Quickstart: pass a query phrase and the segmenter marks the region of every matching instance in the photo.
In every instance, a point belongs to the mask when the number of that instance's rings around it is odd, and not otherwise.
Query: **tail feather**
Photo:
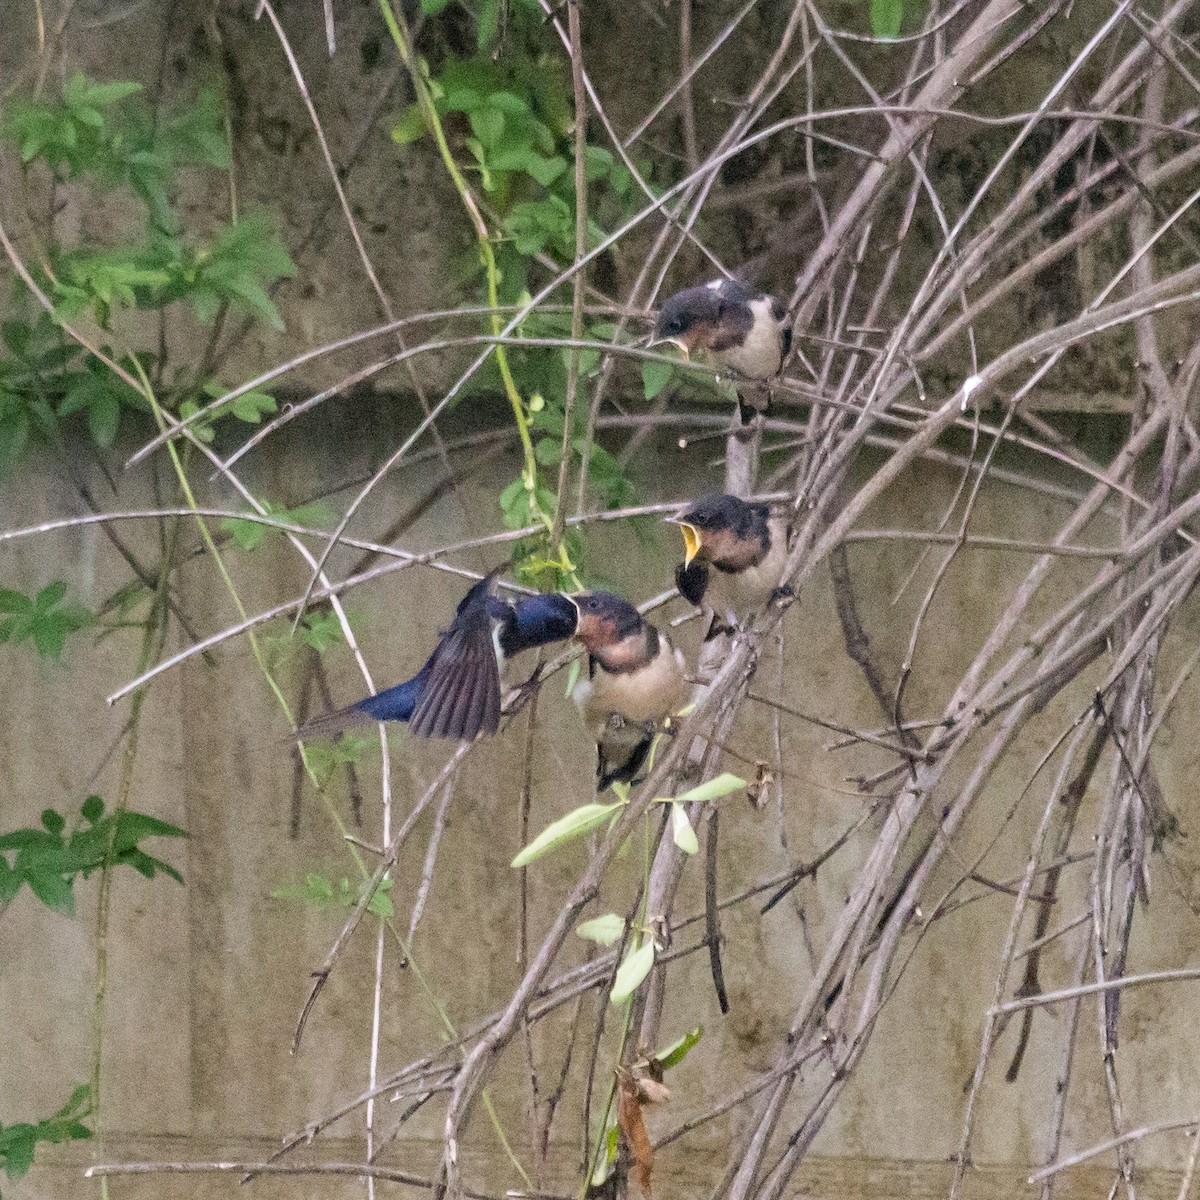
[[[372,720],[371,716],[356,704],[314,718],[304,723],[289,737],[288,741],[305,742],[320,738],[335,738],[345,730]]]
[[[620,764],[608,762],[603,743],[598,745],[597,778],[597,793],[603,793],[613,782],[634,783],[638,774],[646,763],[653,740],[652,735],[648,734],[635,745],[627,757]]]

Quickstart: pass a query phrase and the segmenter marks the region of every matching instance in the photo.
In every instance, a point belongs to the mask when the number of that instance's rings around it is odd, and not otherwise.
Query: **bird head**
[[[749,303],[754,294],[736,280],[720,280],[707,284],[688,288],[673,295],[662,305],[650,346],[666,343],[676,345],[687,358],[696,350],[721,351],[742,343],[752,324],[754,315]]]
[[[577,617],[574,635],[592,655],[606,647],[614,645],[634,633],[642,626],[643,620],[635,606],[613,593],[602,591],[582,591],[575,593],[560,593],[574,605]]]
[[[768,512],[766,506],[748,503],[735,496],[724,494],[711,494],[701,498],[683,512],[667,519],[681,528],[685,545],[685,567],[690,566],[693,560],[703,552],[703,558],[719,560],[728,556],[738,543],[746,539],[760,539],[763,533]]]

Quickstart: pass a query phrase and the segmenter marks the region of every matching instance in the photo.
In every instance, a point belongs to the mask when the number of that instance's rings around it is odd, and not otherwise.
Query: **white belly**
[[[740,346],[723,352],[718,356],[723,364],[749,379],[766,379],[778,374],[782,364],[782,344],[780,327],[772,312],[772,301],[766,296],[750,301],[750,307],[757,317],[744,343]]]
[[[684,706],[690,697],[685,677],[685,661],[680,651],[664,643],[658,655],[645,666],[635,671],[611,675],[598,665],[592,679],[581,679],[574,689],[573,698],[591,732],[599,739],[609,728],[610,716],[618,714],[631,723],[660,721]]]
[[[774,517],[768,523],[771,539],[771,548],[760,564],[734,575],[710,566],[703,604],[722,617],[731,613],[740,621],[750,614],[763,608],[780,585],[788,555],[786,525],[784,521]]]

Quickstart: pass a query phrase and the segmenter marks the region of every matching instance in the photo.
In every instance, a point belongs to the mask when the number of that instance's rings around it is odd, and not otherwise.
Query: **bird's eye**
[[[681,334],[684,330],[684,324],[682,318],[678,317],[673,317],[666,322],[666,331],[671,335],[676,335]]]

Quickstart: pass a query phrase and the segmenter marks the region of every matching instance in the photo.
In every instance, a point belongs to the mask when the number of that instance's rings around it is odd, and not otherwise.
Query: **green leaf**
[[[697,853],[699,848],[697,836],[692,826],[685,809],[679,802],[671,805],[671,814],[672,834],[674,842],[684,853],[691,855]]]
[[[116,436],[120,421],[120,403],[111,391],[105,390],[96,395],[88,410],[88,419],[89,431],[93,439],[100,448],[105,449],[111,446]]]
[[[63,580],[57,580],[42,588],[37,594],[34,604],[35,611],[39,614],[44,614],[58,604],[66,594],[67,586]]]
[[[661,391],[671,378],[674,368],[670,363],[648,360],[642,364],[642,374],[645,400],[651,400]]]
[[[745,780],[729,772],[725,772],[701,784],[674,798],[662,798],[660,802],[672,802],[678,804],[706,802],[748,787]]]
[[[652,939],[647,939],[641,946],[630,950],[617,971],[609,1001],[616,1006],[629,999],[634,992],[647,976],[654,965],[655,955],[655,947]]]
[[[585,178],[587,182],[592,182],[610,172],[614,164],[614,158],[611,152],[605,148],[588,144],[584,149],[585,161]]]
[[[619,1128],[614,1114],[607,1125],[602,1143],[602,1152],[599,1157],[592,1175],[591,1183],[593,1188],[599,1188],[606,1183],[611,1174],[617,1158],[619,1143]]]
[[[74,916],[73,881],[50,871],[30,871],[26,876],[26,881],[37,898],[51,910],[67,916]]]
[[[85,801],[81,809],[81,816],[88,822],[93,824],[103,816],[105,805],[103,799],[96,795],[91,795]]]
[[[579,937],[592,941],[601,946],[608,946],[613,944],[623,936],[625,929],[625,919],[614,913],[609,913],[588,920],[579,924],[575,931]]]
[[[506,0],[482,0],[479,13],[477,37],[477,49],[483,51],[490,47],[495,40],[499,29],[501,5]]]
[[[581,672],[583,659],[581,657],[577,657],[569,663],[565,697],[568,699],[572,698],[573,693]]]
[[[419,105],[414,102],[407,107],[391,128],[390,134],[393,141],[398,145],[402,146],[410,144],[422,138],[427,131],[423,114]]]
[[[703,1037],[704,1031],[703,1026],[698,1026],[653,1054],[650,1059],[657,1063],[664,1070],[670,1069],[682,1062],[688,1053]]]
[[[65,818],[54,809],[48,808],[41,813],[41,821],[44,828],[52,835],[56,836],[61,835],[66,825]]]
[[[449,0],[420,0],[420,8],[422,13],[426,15],[436,15],[445,9],[449,5]]]
[[[904,14],[904,0],[870,0],[870,21],[873,34],[878,38],[895,39],[899,34]]]
[[[305,615],[299,634],[304,643],[320,654],[324,654],[330,647],[345,640],[339,617],[334,612],[323,612],[318,610]]]
[[[88,610],[77,604],[58,606],[66,593],[67,585],[60,579],[42,588],[33,600],[7,589],[0,589],[0,613],[7,612],[13,614],[0,622],[0,643],[11,641],[15,644],[32,639],[40,656],[57,660],[60,656],[67,635],[91,624],[94,618]]]
[[[503,134],[505,126],[505,117],[503,111],[490,107],[482,107],[469,112],[469,121],[472,129],[482,146],[486,148],[494,147]]]
[[[340,878],[336,887],[320,873],[308,873],[303,884],[288,885],[276,888],[269,893],[272,898],[288,900],[299,900],[317,907],[332,905],[353,910],[361,899],[363,883],[355,888],[347,877]],[[388,893],[394,885],[393,879],[384,879],[379,884],[367,906],[368,911],[386,918],[394,915],[394,906]]]
[[[278,407],[273,397],[264,393],[251,391],[240,396],[231,402],[230,409],[234,416],[246,423],[259,424],[263,415],[275,413]]]
[[[130,81],[116,81],[108,83],[88,83],[83,75],[76,75],[71,82],[80,81],[86,85],[82,91],[81,101],[87,105],[104,107],[115,103],[142,90],[141,83]]]
[[[33,611],[33,603],[21,593],[13,590],[0,588],[0,612],[5,612],[13,614],[21,614]]]
[[[609,818],[626,804],[625,799],[609,803],[594,802],[582,805],[554,822],[518,853],[511,863],[512,868],[522,868],[562,846],[583,836],[606,823]]]
[[[41,1120],[37,1124],[21,1123],[0,1127],[0,1160],[9,1179],[18,1178],[26,1174],[34,1159],[37,1142],[59,1143],[92,1137],[92,1131],[82,1124],[81,1119],[90,1115],[90,1089],[88,1085],[81,1085],[73,1091],[67,1103],[51,1117]]]

